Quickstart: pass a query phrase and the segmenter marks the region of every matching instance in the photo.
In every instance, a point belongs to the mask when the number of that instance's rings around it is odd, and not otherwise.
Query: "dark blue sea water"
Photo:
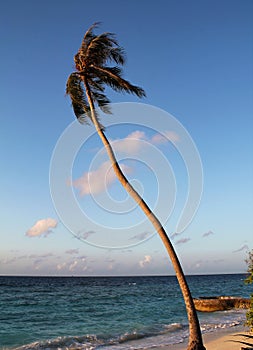
[[[106,349],[110,350],[129,349],[146,349],[157,346],[182,342],[188,335],[187,319],[183,299],[175,277],[37,277],[13,277],[1,276],[0,281],[0,349]],[[244,284],[245,275],[237,274],[233,275],[216,275],[188,276],[187,278],[193,297],[221,295],[228,295],[248,297],[252,291],[252,287]],[[210,332],[222,328],[227,328],[245,323],[245,310],[233,310],[224,312],[206,313],[198,313],[203,332]]]

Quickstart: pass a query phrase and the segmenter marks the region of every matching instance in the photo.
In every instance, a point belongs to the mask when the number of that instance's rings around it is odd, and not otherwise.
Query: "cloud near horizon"
[[[32,238],[33,237],[42,237],[42,236],[46,237],[51,233],[53,232],[52,229],[57,227],[58,222],[55,219],[49,218],[45,219],[42,219],[37,221],[30,229],[26,231],[25,235]]]
[[[88,270],[87,259],[85,256],[81,256],[79,257],[75,257],[75,259],[72,259],[68,261],[64,261],[63,263],[58,263],[56,266],[56,270],[65,273],[69,272],[74,273],[74,272],[79,273],[80,273],[84,272]]]
[[[143,268],[147,265],[151,263],[152,257],[149,255],[145,255],[143,260],[141,260],[139,261],[139,265],[142,269]]]
[[[71,254],[69,255],[78,254],[79,253],[79,249],[78,248],[76,249],[70,249],[65,251],[66,254]]]

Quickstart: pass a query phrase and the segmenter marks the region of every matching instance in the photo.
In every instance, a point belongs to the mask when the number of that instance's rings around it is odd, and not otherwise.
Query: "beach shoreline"
[[[87,277],[83,278],[39,277],[0,277],[1,291],[0,297],[1,311],[1,318],[7,322],[2,322],[0,332],[0,350],[19,348],[23,350],[34,349],[84,349],[131,350],[139,349],[166,350],[186,350],[189,330],[185,307],[177,281],[174,276],[168,277],[151,277],[129,277],[107,278]],[[220,339],[223,335],[230,335],[229,342],[225,341],[225,350],[240,350],[241,344],[232,341],[240,338],[230,336],[234,333],[243,333],[247,331],[242,325],[246,322],[245,309],[231,310],[209,313],[199,313],[199,319],[204,340],[207,350],[215,350],[213,343],[211,348],[210,342],[218,338],[220,346]],[[188,277],[193,295],[198,295],[230,294],[232,289],[234,295],[245,297],[251,293],[249,287],[243,283],[244,275],[205,275]]]
[[[253,349],[253,334],[248,333],[248,329],[240,325],[227,329],[220,330],[213,332],[203,334],[203,340],[206,350],[241,350],[242,347]],[[187,341],[184,342],[179,344],[169,345],[161,347],[157,347],[156,350],[187,350]]]

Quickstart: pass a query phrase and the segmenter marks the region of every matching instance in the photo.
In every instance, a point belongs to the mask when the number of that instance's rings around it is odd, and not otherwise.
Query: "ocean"
[[[187,319],[183,299],[175,276],[121,277],[26,277],[0,276],[0,349],[36,350],[41,349],[95,349],[110,350],[147,349],[152,347],[180,343],[188,337]],[[245,274],[228,274],[226,275],[202,275],[186,276],[188,281],[193,297],[227,295],[249,297],[252,292],[252,286],[244,284]],[[245,310],[230,310],[221,312],[207,313],[198,313],[202,332],[216,332],[220,329],[228,328],[245,324]]]

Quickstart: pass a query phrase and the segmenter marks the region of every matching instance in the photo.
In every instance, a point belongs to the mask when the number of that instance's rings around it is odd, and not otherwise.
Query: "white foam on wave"
[[[132,350],[130,349],[143,350],[153,348],[160,346],[165,346],[184,342],[188,336],[188,326],[177,323],[167,324],[160,326],[145,327],[138,331],[128,332],[115,336],[111,335],[107,337],[101,337],[94,335],[88,335],[76,337],[60,337],[43,341],[35,342],[17,348],[14,350],[93,350],[97,349],[110,350]],[[244,323],[245,315],[245,311],[239,310],[231,310],[226,312],[215,312],[211,314],[202,314],[201,321],[201,329],[202,333],[209,333],[237,326]]]
[[[145,349],[154,347],[158,345],[162,346],[167,345],[181,343],[187,335],[187,327],[177,323],[172,323],[174,324],[165,325],[161,328],[157,329],[151,329],[144,331],[145,330],[139,332],[135,331],[130,333],[127,332],[121,335],[105,339],[106,338],[100,338],[94,335],[90,335],[81,337],[60,337],[50,340],[34,342],[14,349],[17,350],[89,350],[94,350],[98,348],[105,350],[116,350]]]
[[[76,350],[80,349],[84,350],[91,350],[96,349],[97,346],[101,346],[102,342],[94,335],[86,335],[88,336],[78,337],[58,337],[54,339],[52,339],[41,341],[34,342],[14,349],[15,350],[70,350]]]

